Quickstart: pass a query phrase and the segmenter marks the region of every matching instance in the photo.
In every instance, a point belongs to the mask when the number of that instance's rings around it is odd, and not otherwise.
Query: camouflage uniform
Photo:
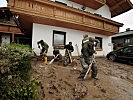
[[[73,58],[69,58],[72,57],[71,52],[73,52],[74,51],[73,46],[68,44],[67,46],[66,44],[64,48],[66,49],[65,52],[64,65],[66,66],[71,63],[72,63],[71,60]]]
[[[48,48],[49,48],[48,44],[42,40],[41,40],[37,42],[39,48],[40,48],[39,44],[41,44],[42,50],[41,48],[40,56],[46,55],[47,51],[48,53]],[[44,53],[45,53],[45,54],[44,55]]]
[[[58,57],[54,60],[57,61],[62,61],[62,56],[59,51],[60,50],[56,50],[56,48],[53,52],[54,58],[57,56]]]
[[[82,62],[83,60],[82,64],[83,70],[82,70],[79,78],[82,78],[83,79],[88,69],[88,67],[91,63],[92,63],[92,66],[92,68],[91,66],[92,72],[91,77],[94,78],[97,76],[97,71],[96,62],[92,62],[94,63],[91,62],[93,61],[93,53],[95,53],[94,46],[94,42],[98,42],[99,41],[91,37],[87,37],[83,39],[82,42],[82,51],[81,49],[82,55],[81,55],[83,59]],[[87,66],[85,65],[89,65]]]

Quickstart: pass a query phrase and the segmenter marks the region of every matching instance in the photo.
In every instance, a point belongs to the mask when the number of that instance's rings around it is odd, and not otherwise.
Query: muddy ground
[[[39,81],[40,83],[41,92],[40,97],[41,100],[133,100],[133,66],[128,65],[115,62],[112,62],[105,59],[107,58],[96,58],[98,70],[98,76],[99,80],[95,80],[90,77],[90,73],[87,77],[86,80],[82,81],[78,80],[77,78],[79,75],[81,70],[82,70],[79,60],[75,60],[77,61],[77,65],[73,67],[71,66],[63,67],[61,62],[54,62],[53,64],[49,65],[47,65],[40,61],[37,61],[33,60],[32,63],[32,67],[31,76]]]

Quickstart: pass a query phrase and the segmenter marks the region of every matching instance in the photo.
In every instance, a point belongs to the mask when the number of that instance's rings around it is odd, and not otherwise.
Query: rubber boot
[[[44,63],[47,64],[48,62],[47,61],[47,57],[44,57]]]

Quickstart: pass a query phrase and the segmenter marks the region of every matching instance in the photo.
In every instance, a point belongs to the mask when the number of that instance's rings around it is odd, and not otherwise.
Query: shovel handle
[[[92,66],[92,62],[89,66],[89,67],[84,77],[84,80],[87,76],[87,75],[91,69]]]
[[[57,53],[56,57],[54,57],[49,63],[49,64],[53,64],[51,63],[60,55],[58,54]]]
[[[72,63],[72,58],[68,49],[67,48],[67,52],[68,52],[71,63]]]
[[[95,62],[95,58],[94,60],[95,57],[93,53],[93,58],[91,64],[90,64],[86,73],[84,77],[84,80],[87,76],[87,75],[91,69],[93,62]]]

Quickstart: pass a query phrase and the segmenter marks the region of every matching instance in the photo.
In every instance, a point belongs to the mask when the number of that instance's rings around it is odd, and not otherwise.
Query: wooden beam
[[[121,0],[121,1],[114,5],[115,6],[110,7],[110,11],[112,11],[119,7],[119,6],[127,1],[128,0]]]

